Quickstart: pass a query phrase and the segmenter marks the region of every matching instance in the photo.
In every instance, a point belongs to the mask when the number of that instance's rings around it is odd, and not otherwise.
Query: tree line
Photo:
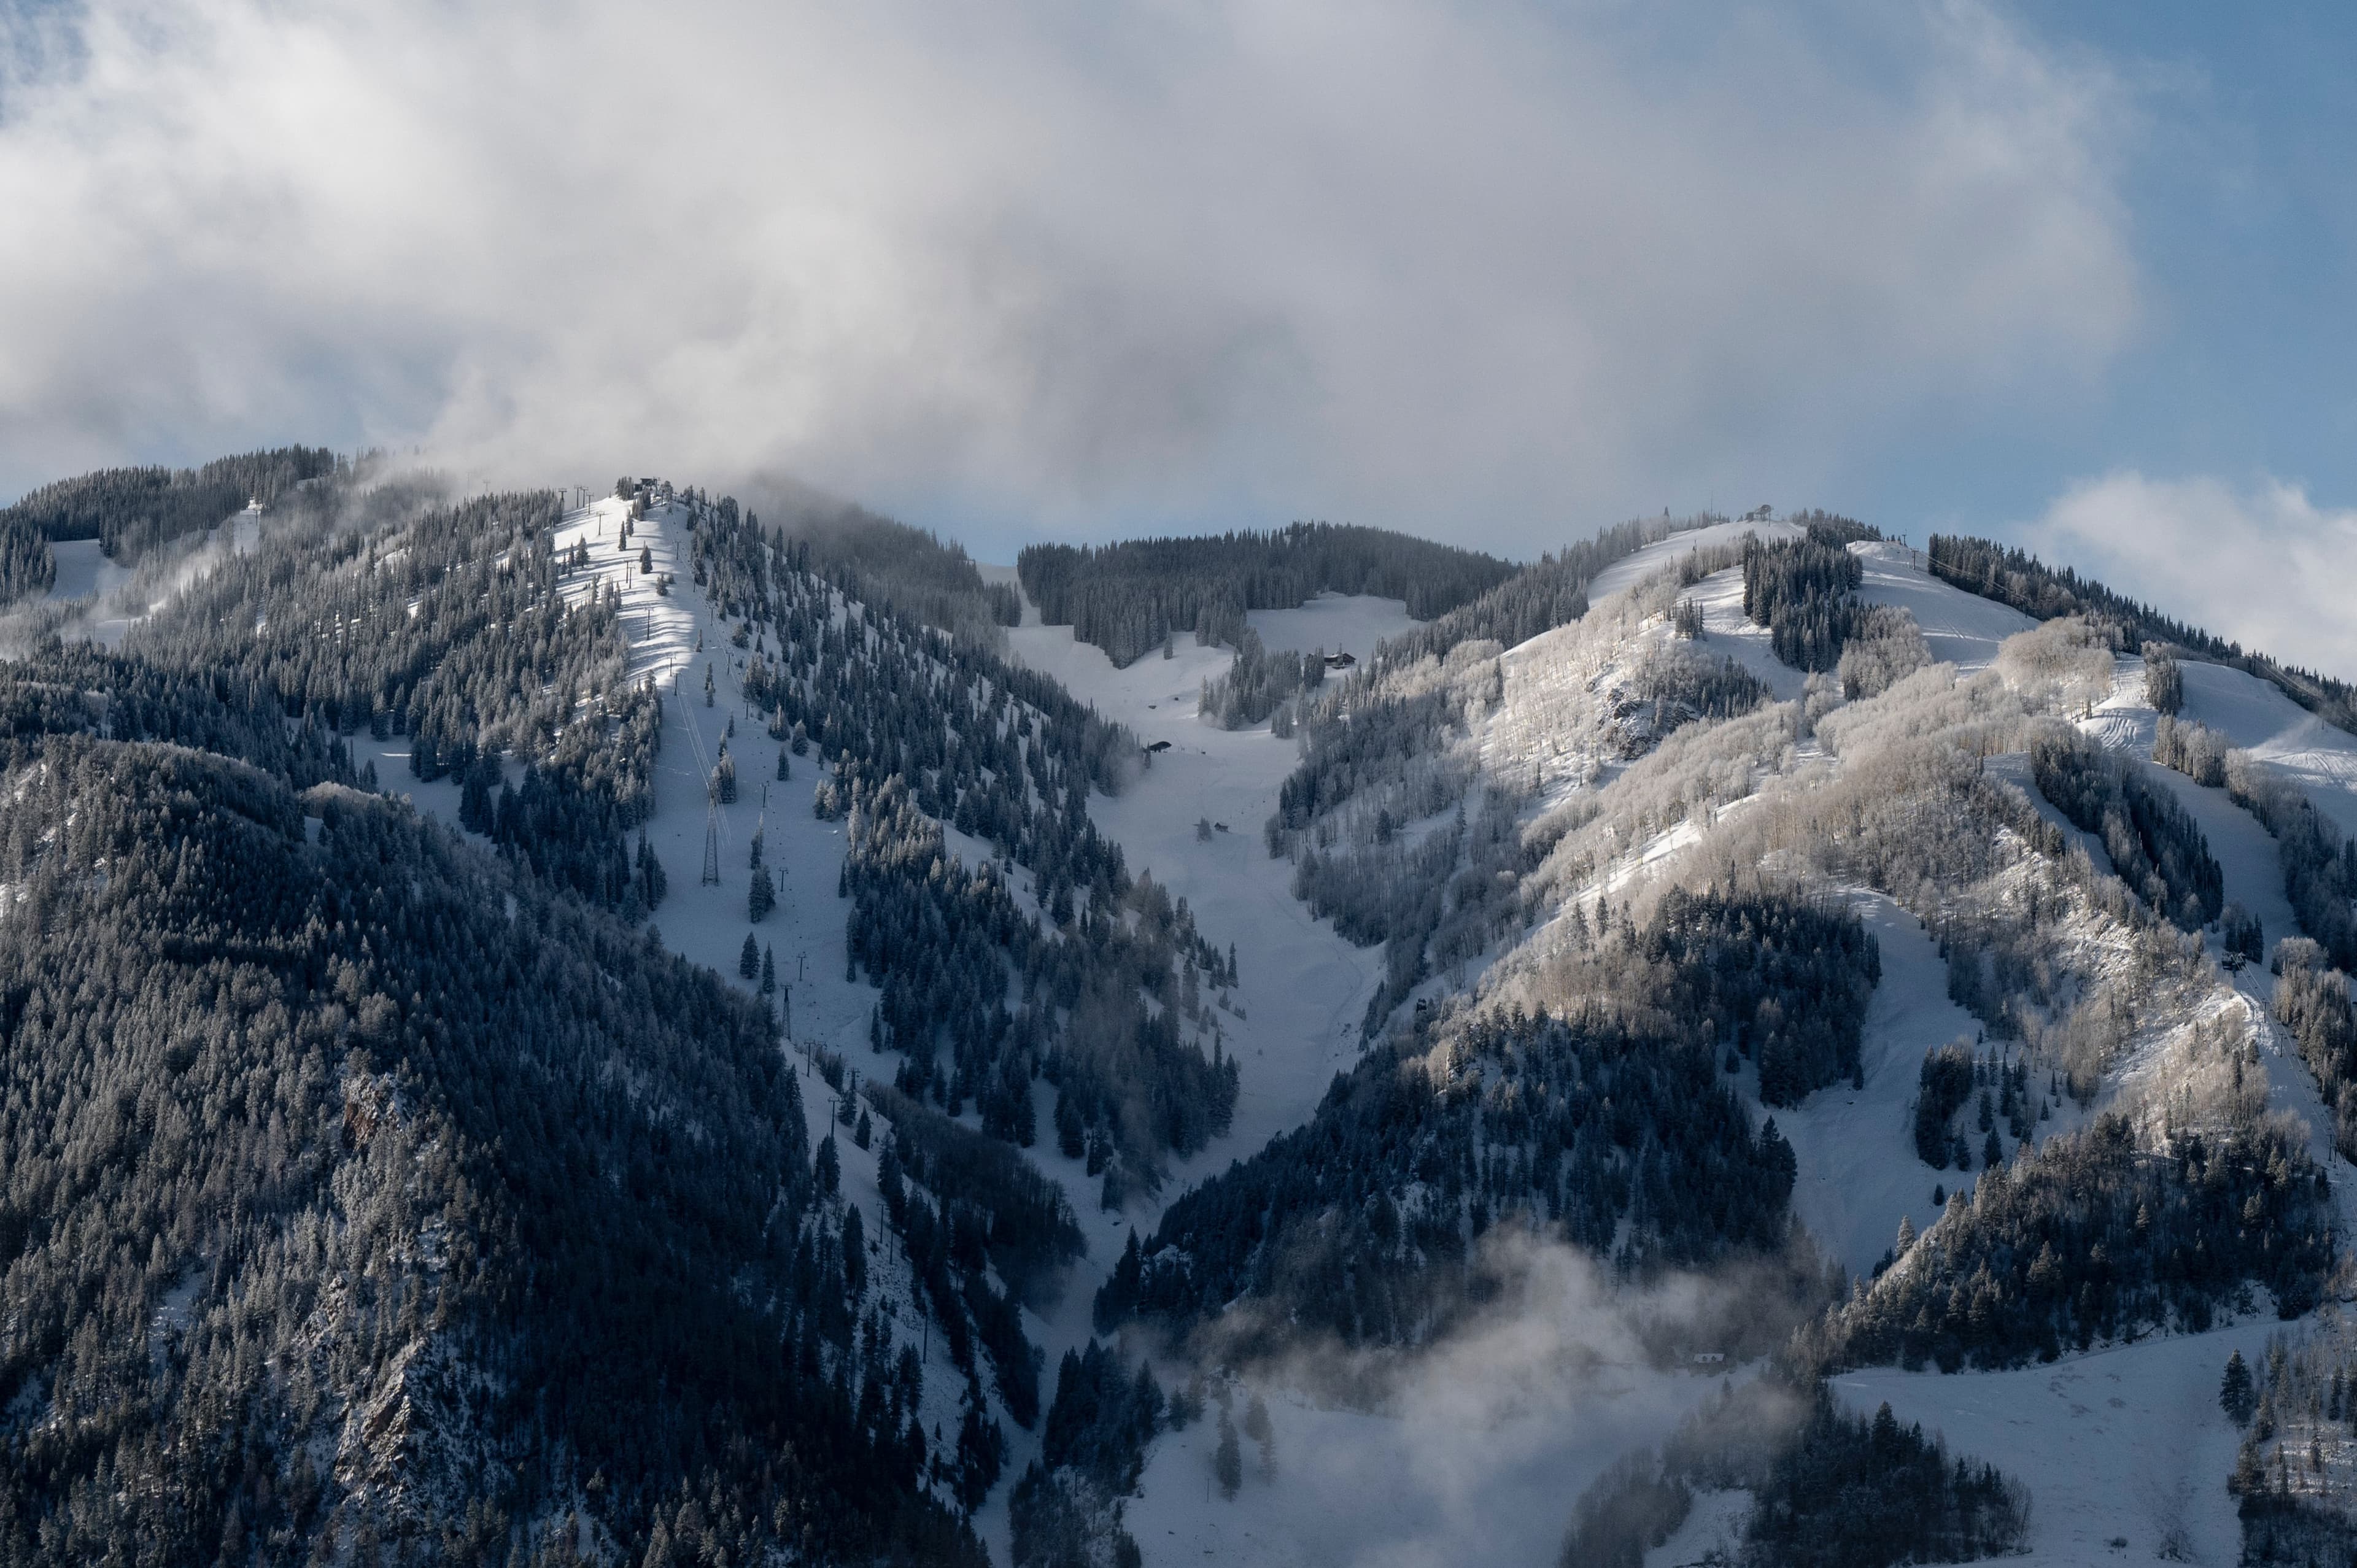
[[[1241,646],[1248,610],[1296,608],[1322,591],[1402,599],[1412,618],[1426,621],[1476,598],[1514,575],[1513,564],[1486,554],[1372,527],[1297,521],[1282,530],[1129,541],[1091,548],[1046,543],[1027,546],[1017,558],[1019,579],[1047,625],[1071,625],[1077,639],[1103,649],[1117,668],[1160,649],[1177,631],[1192,630],[1204,645]]]
[[[254,501],[270,508],[307,480],[352,471],[352,463],[323,449],[297,446],[217,458],[191,470],[146,466],[104,469],[43,485],[0,511],[0,604],[25,592],[46,592],[53,580],[54,564],[46,548],[48,542],[97,540],[107,557],[123,566],[135,566],[153,549],[188,535],[213,529]]]
[[[1956,587],[2009,606],[2040,621],[2082,615],[2101,628],[2115,650],[2136,650],[2150,641],[2238,669],[2272,683],[2295,702],[2339,727],[2357,734],[2357,687],[2319,672],[2281,662],[2163,614],[2154,607],[2126,597],[2069,567],[2048,566],[2033,554],[1985,539],[1933,534],[1926,556],[1931,573]]]
[[[2126,1118],[2108,1112],[2082,1131],[2051,1136],[2025,1159],[1987,1168],[1970,1190],[1952,1196],[1938,1226],[1906,1241],[1889,1270],[1809,1335],[1809,1355],[1827,1368],[1892,1362],[1911,1369],[2011,1368],[2158,1328],[2203,1332],[2223,1313],[2248,1305],[2248,1283],[2266,1284],[2281,1316],[2297,1317],[2319,1301],[2332,1258],[2329,1187],[2294,1133],[2244,1104],[2222,1127],[2172,1133],[2162,1151],[2146,1152]]]
[[[1647,1449],[1624,1458],[1585,1491],[1575,1508],[1558,1562],[1562,1568],[1636,1568],[1686,1520],[1696,1489],[1751,1493],[1733,1563],[1736,1568],[1887,1568],[1898,1564],[1971,1562],[2018,1552],[2027,1533],[2030,1496],[2021,1485],[1987,1464],[1951,1455],[1942,1439],[1898,1421],[1886,1402],[1869,1418],[1846,1410],[1824,1385],[1772,1374],[1738,1390],[1724,1384],[1717,1399],[1686,1419],[1658,1455]]]

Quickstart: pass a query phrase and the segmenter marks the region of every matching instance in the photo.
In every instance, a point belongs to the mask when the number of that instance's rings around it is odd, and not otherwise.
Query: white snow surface
[[[2357,835],[2357,738],[2299,707],[2273,684],[2232,667],[2187,660],[2181,663],[2185,695],[2179,716],[2223,732],[2234,746],[2244,748],[2304,790],[2320,811],[2345,834]]]
[[[105,556],[98,540],[53,541],[49,547],[55,564],[55,577],[48,597],[58,600],[79,600],[105,593],[130,581],[132,572]]]
[[[1246,1481],[1234,1503],[1206,1496],[1212,1418],[1157,1442],[1126,1521],[1150,1562],[1395,1563],[1551,1560],[1580,1487],[1631,1445],[1660,1441],[1717,1380],[1609,1363],[1598,1370],[1531,1377],[1513,1405],[1414,1405],[1414,1418],[1322,1408],[1280,1386],[1265,1389],[1276,1431],[1277,1480],[1263,1480],[1247,1443]],[[1381,950],[1354,949],[1290,897],[1288,863],[1267,856],[1259,831],[1298,754],[1265,727],[1227,733],[1197,720],[1196,694],[1232,658],[1180,633],[1168,660],[1152,653],[1124,670],[1028,609],[1009,652],[1165,750],[1124,794],[1090,804],[1131,865],[1189,898],[1205,938],[1238,950],[1241,1016],[1222,1018],[1243,1077],[1232,1131],[1173,1170],[1162,1201],[1308,1119],[1333,1075],[1358,1058],[1358,1023],[1381,970]],[[844,905],[832,896],[844,840],[811,812],[812,759],[793,758],[793,782],[770,786],[778,749],[743,711],[737,651],[684,573],[684,516],[659,510],[639,526],[628,558],[614,547],[623,503],[608,500],[570,517],[558,547],[587,532],[599,573],[619,576],[634,674],[653,673],[667,689],[651,839],[672,886],[654,920],[668,945],[731,978],[748,929],[775,950],[793,1039],[837,1048],[861,1075],[889,1074],[897,1059],[866,1047],[870,987],[844,980]],[[1839,1380],[1840,1396],[1868,1412],[1880,1401],[2028,1482],[2033,1494],[2031,1564],[2152,1558],[2169,1539],[2202,1563],[2233,1561],[2236,1529],[2223,1484],[2234,1446],[2214,1401],[2218,1369],[2232,1348],[2254,1357],[2276,1326],[2267,1315],[2207,1335],[2164,1337],[2012,1373],[1860,1372]],[[1914,918],[1878,896],[1852,895],[1881,945],[1885,974],[1867,1021],[1863,1090],[1839,1085],[1778,1116],[1801,1161],[1795,1210],[1833,1257],[1863,1274],[1889,1245],[1901,1213],[1927,1229],[1936,1174],[1914,1157],[1906,1113],[1922,1050],[1975,1029],[1946,997],[1944,966]],[[2299,783],[2344,827],[2357,825],[2357,740],[2324,726],[2264,682],[2229,669],[2186,663],[2186,715],[2220,729]],[[1866,598],[1909,608],[1940,660],[1982,668],[2029,618],[1932,579],[1904,546],[1865,543]],[[1059,1301],[1025,1326],[1044,1354],[1043,1406],[1061,1352],[1086,1342],[1090,1301],[1129,1227],[1150,1230],[1161,1200],[1135,1197],[1123,1216],[1101,1213],[1094,1182],[1044,1139],[1028,1155],[1069,1193],[1091,1245]],[[2222,793],[2152,768],[2198,815],[2236,897],[2276,937],[2294,929],[2269,837]],[[1326,596],[1297,610],[1252,614],[1268,647],[1367,650],[1410,624],[1398,602]],[[1732,655],[1784,697],[1800,685],[1741,618],[1739,573],[1699,582],[1709,650]],[[2236,978],[2257,1019],[2274,1099],[2321,1129],[2313,1080],[2264,1016],[2270,979],[2261,966]],[[868,1211],[875,1277],[912,1335],[909,1285],[882,1221],[871,1156],[841,1139],[845,1190]],[[736,713],[740,801],[719,811],[721,886],[698,886],[705,829],[702,777]],[[1669,538],[1598,575],[1598,602],[1699,546],[1786,525],[1727,524]],[[2149,757],[2150,717],[2126,660],[2115,695],[2086,725],[2103,741]],[[454,821],[457,788],[408,779],[404,741],[372,748],[361,734],[355,755],[377,755],[383,785]],[[1006,1495],[1039,1443],[1000,1414],[1010,1445],[1006,1477],[976,1521],[996,1556],[1006,1554]],[[781,902],[762,928],[746,923],[747,844],[760,821]],[[1721,1541],[1744,1504],[1738,1495],[1704,1498],[1672,1547]],[[938,1362],[929,1366],[924,1420],[953,1430],[961,1380]],[[805,1106],[814,1137],[828,1135],[830,1091],[805,1066]],[[630,568],[641,542],[679,579],[668,599]],[[1508,703],[1516,666],[1531,674],[1536,643],[1509,655]],[[705,663],[718,687],[714,707],[701,702]],[[2334,1164],[2344,1208],[2357,1182]],[[1198,841],[1199,818],[1227,827]]]
[[[1883,895],[1858,890],[1851,895],[1851,905],[1878,944],[1883,975],[1870,1003],[1861,1046],[1864,1089],[1839,1083],[1811,1095],[1799,1108],[1772,1113],[1794,1149],[1799,1169],[1792,1200],[1794,1211],[1828,1255],[1858,1278],[1866,1278],[1894,1240],[1902,1215],[1920,1234],[1942,1213],[1931,1201],[1934,1187],[1969,1185],[1953,1170],[1935,1171],[1921,1160],[1913,1147],[1911,1110],[1923,1056],[1931,1048],[1957,1039],[1975,1040],[1979,1024],[1948,997],[1946,963],[1916,918]],[[1756,1067],[1746,1064],[1746,1083],[1756,1090]]]
[[[2167,1560],[2227,1566],[2239,1560],[2239,1524],[2224,1482],[2233,1467],[2239,1436],[2219,1409],[2218,1390],[2224,1363],[2235,1349],[2255,1363],[2282,1325],[2266,1313],[2211,1333],[2160,1337],[2013,1371],[1953,1373],[1872,1369],[1834,1379],[1837,1396],[1863,1413],[1888,1401],[1898,1418],[1944,1436],[1953,1454],[1991,1461],[2030,1487],[2028,1555],[2002,1560],[2032,1568],[2078,1568],[2095,1563]]]
[[[1405,601],[1368,596],[1346,596],[1326,592],[1292,610],[1254,610],[1246,612],[1246,623],[1270,651],[1305,652],[1320,650],[1329,654],[1347,651],[1363,661],[1382,640],[1396,638],[1419,624],[1407,614]]]
[[[2030,618],[2010,607],[1954,587],[1929,575],[1923,553],[1892,542],[1862,542],[1849,546],[1864,565],[1858,597],[1868,603],[1891,605],[1910,610],[1924,635],[1935,661],[1954,663],[1961,672],[1971,674],[1991,664],[2003,639],[2037,625]]]
[[[1727,521],[1677,532],[1642,548],[1604,568],[1588,583],[1587,596],[1592,606],[1627,589],[1695,550],[1738,542],[1748,534],[1755,534],[1763,544],[1803,537],[1803,530],[1787,521]]]

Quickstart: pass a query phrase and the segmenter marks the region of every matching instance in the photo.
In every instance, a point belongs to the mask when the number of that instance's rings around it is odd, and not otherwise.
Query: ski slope
[[[99,540],[52,541],[49,547],[55,565],[55,576],[48,598],[63,601],[81,600],[104,594],[128,583],[133,573],[104,555]]]
[[[1350,653],[1363,661],[1381,641],[1400,636],[1419,623],[1408,616],[1404,600],[1323,592],[1296,609],[1246,611],[1246,623],[1270,651]]]
[[[1913,616],[1937,661],[1952,663],[1967,675],[1990,666],[2002,641],[2038,624],[2029,618],[2006,606],[1952,586],[1929,574],[1922,553],[1893,542],[1862,542],[1849,546],[1864,568],[1858,596],[1863,601],[1904,608]]]
[[[1336,1071],[1347,1069],[1359,1055],[1358,1026],[1382,964],[1379,950],[1354,948],[1291,897],[1289,863],[1269,856],[1260,836],[1281,784],[1298,760],[1295,743],[1272,737],[1266,725],[1224,732],[1196,716],[1200,683],[1225,672],[1233,656],[1178,633],[1169,660],[1150,654],[1120,671],[1095,647],[1076,641],[1069,627],[1043,627],[1027,608],[1026,624],[1009,631],[1010,654],[1027,665],[1056,678],[1075,698],[1136,732],[1143,744],[1170,743],[1118,797],[1092,796],[1090,809],[1100,831],[1120,844],[1133,875],[1148,871],[1174,895],[1187,897],[1206,940],[1238,950],[1242,1018],[1226,1020],[1243,1077],[1233,1130],[1209,1150],[1177,1166],[1172,1193],[1307,1119]],[[1251,612],[1280,646],[1317,647],[1347,621],[1372,630],[1397,602],[1328,599],[1295,610]],[[1197,836],[1203,822],[1216,824],[1208,841]]]
[[[1275,1427],[1276,1478],[1265,1478],[1247,1443],[1244,1487],[1232,1503],[1209,1487],[1214,1416],[1157,1441],[1125,1520],[1149,1563],[1401,1563],[1551,1561],[1578,1490],[1630,1447],[1660,1441],[1717,1381],[1572,1348],[1611,1343],[1609,1320],[1565,1311],[1529,1326],[1537,1341],[1481,1340],[1477,1354],[1413,1369],[1397,1402],[1379,1414],[1319,1405],[1282,1377],[1264,1389]],[[1243,1078],[1232,1130],[1117,1216],[1098,1209],[1097,1182],[1045,1140],[1027,1155],[1068,1192],[1090,1245],[1058,1300],[1024,1325],[1045,1358],[1041,1402],[1052,1395],[1056,1359],[1089,1337],[1089,1304],[1129,1228],[1149,1231],[1164,1201],[1309,1117],[1334,1074],[1357,1060],[1359,1022],[1381,972],[1381,950],[1355,949],[1292,898],[1289,864],[1268,857],[1259,833],[1297,750],[1265,729],[1222,732],[1197,719],[1197,693],[1232,658],[1186,635],[1125,669],[1028,612],[1009,652],[1162,750],[1120,798],[1093,797],[1091,812],[1129,863],[1189,899],[1206,939],[1238,950],[1240,1013],[1222,1019]],[[651,841],[672,884],[654,922],[667,946],[730,977],[748,929],[775,952],[793,1041],[840,1051],[856,1074],[889,1076],[899,1058],[866,1047],[870,987],[845,980],[844,904],[832,894],[843,856],[842,827],[812,816],[813,758],[794,758],[791,783],[772,782],[777,750],[742,704],[742,660],[685,571],[685,515],[658,508],[620,552],[621,501],[570,514],[557,547],[587,538],[594,564],[567,592],[619,588],[634,678],[651,674],[665,693]],[[2214,1402],[2218,1369],[2234,1347],[2254,1357],[2277,1325],[2267,1313],[2209,1335],[2163,1337],[2015,1373],[1860,1372],[1839,1380],[1840,1396],[1868,1412],[1881,1401],[2032,1487],[2032,1563],[2148,1560],[2174,1542],[2196,1561],[2232,1562],[2235,1525],[2222,1485],[2234,1449]],[[1853,898],[1881,946],[1885,972],[1867,1019],[1863,1090],[1838,1085],[1777,1116],[1801,1163],[1794,1210],[1832,1257],[1862,1276],[1889,1245],[1901,1214],[1928,1230],[1933,1185],[1958,1181],[1914,1157],[1908,1114],[1922,1051],[1977,1028],[1946,996],[1944,963],[1914,918],[1878,895]],[[2357,822],[2357,745],[2241,671],[2186,664],[2187,713],[2298,779],[2344,827]],[[1900,545],[1864,544],[1865,597],[1912,612],[1938,659],[1983,669],[2028,618],[1933,580]],[[2198,816],[2238,898],[2277,937],[2293,929],[2268,836],[2222,792],[2152,769]],[[1324,596],[1297,610],[1252,612],[1251,624],[1271,649],[1369,650],[1410,625],[1399,602]],[[1709,650],[1733,656],[1786,698],[1803,683],[1741,616],[1739,571],[1698,582]],[[867,1210],[877,1280],[908,1335],[923,1332],[876,1197],[874,1158],[839,1140],[845,1191]],[[2236,978],[2258,1021],[2274,1102],[2324,1127],[2312,1080],[2264,1016],[2271,978],[2259,967]],[[1601,574],[1590,592],[1598,602],[1701,545],[1786,527],[1729,524],[1665,539]],[[741,797],[716,812],[720,884],[700,883],[707,822],[703,779],[735,716]],[[382,784],[454,822],[457,788],[411,779],[403,740],[374,746],[361,734],[355,755],[378,757]],[[2107,743],[2149,756],[2150,723],[2124,660],[2118,688],[2088,725]],[[997,1558],[1007,1555],[1006,1493],[1039,1444],[997,1411],[1008,1441],[1007,1471],[975,1521]],[[746,920],[748,843],[759,825],[780,887],[780,908],[758,929]],[[929,1365],[924,1420],[953,1432],[963,1380],[940,1362]],[[832,1094],[804,1060],[802,1087],[813,1136],[830,1134]],[[1706,1498],[1684,1540],[1726,1530],[1737,1504]],[[677,581],[668,596],[633,569],[641,543]],[[2357,1174],[2334,1165],[2347,1229]],[[971,858],[985,852],[952,832],[949,843]]]
[[[1835,1379],[1836,1393],[1861,1413],[1888,1400],[1898,1416],[1944,1436],[1953,1451],[1991,1460],[2027,1484],[2033,1498],[2027,1565],[2163,1560],[2230,1564],[2240,1557],[2240,1527],[2226,1483],[2239,1439],[2218,1408],[2218,1382],[2230,1352],[2257,1363],[2270,1336],[2285,1330],[2260,1294],[2255,1313],[2206,1335],[2162,1334],[2017,1371],[1943,1374],[1875,1368]],[[2205,787],[2149,761],[2155,714],[2143,701],[2141,660],[2122,659],[2113,695],[2080,725],[2091,736],[2136,758],[2147,779],[2170,791],[2196,819],[2223,875],[2224,894],[2259,918],[2270,942],[2298,929],[2284,894],[2274,839],[2222,789]],[[2345,754],[2341,737],[2255,677],[2217,666],[2186,663],[2186,715],[2225,730],[2305,786],[2322,810],[2335,790],[2348,798],[2330,759]],[[2267,1011],[2276,980],[2262,964],[2233,975],[2234,995],[2253,1023],[2271,1111],[2298,1118],[2309,1129],[2309,1152],[2331,1175],[2341,1234],[2357,1234],[2357,1169],[2336,1155],[2316,1080]],[[1811,1213],[1811,1165],[1826,1156],[1803,1143],[1805,1117],[1792,1126],[1803,1176],[1794,1202],[1813,1232],[1824,1237],[1825,1217]],[[2158,1052],[2130,1063],[2115,1093],[2161,1067]],[[1885,992],[1892,987],[1894,946],[1884,935]],[[2214,930],[2204,935],[2213,959],[2221,949]],[[1989,758],[1992,773],[2016,758]]]
[[[1916,918],[1886,897],[1860,890],[1852,893],[1850,904],[1878,944],[1883,973],[1869,1005],[1861,1047],[1864,1089],[1841,1082],[1810,1095],[1798,1109],[1772,1112],[1799,1162],[1792,1209],[1820,1246],[1855,1278],[1867,1278],[1893,1241],[1903,1215],[1921,1234],[1942,1214],[1931,1197],[1938,1185],[1956,1192],[1971,1180],[1953,1170],[1936,1170],[1921,1161],[1912,1143],[1912,1108],[1925,1052],[1959,1038],[1971,1043],[1980,1031],[1976,1020],[1948,998],[1946,962]],[[1745,1064],[1745,1086],[1757,1097],[1757,1065]]]
[[[2260,1363],[2268,1337],[2283,1329],[2269,1313],[2205,1334],[2160,1337],[2013,1371],[1952,1374],[1873,1368],[1832,1380],[1837,1396],[1864,1414],[1887,1401],[1899,1419],[1944,1435],[1953,1453],[1991,1460],[2029,1487],[2032,1496],[2027,1555],[2002,1560],[2029,1568],[2085,1568],[2088,1564],[2161,1560],[2228,1566],[2240,1559],[2239,1524],[2224,1482],[2233,1468],[2239,1436],[2221,1411],[2217,1393],[2224,1364],[2233,1351]]]
[[[2334,727],[2298,705],[2274,685],[2238,669],[2188,660],[2181,663],[2185,698],[2179,716],[2224,733],[2231,741],[2305,790],[2313,803],[2346,834],[2357,835],[2357,736]]]
[[[1693,551],[1739,542],[1746,535],[1756,535],[1763,544],[1803,537],[1803,530],[1788,522],[1772,521],[1758,522],[1727,521],[1677,532],[1641,548],[1604,568],[1590,580],[1587,593],[1591,607],[1624,591]]]

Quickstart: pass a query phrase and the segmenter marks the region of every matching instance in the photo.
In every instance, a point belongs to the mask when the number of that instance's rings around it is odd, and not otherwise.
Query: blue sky
[[[2244,639],[2356,671],[2357,396],[2352,394],[2352,27],[2343,9],[1946,0],[1715,4],[1016,0],[1003,6],[522,0],[500,8],[329,0],[91,0],[10,12],[0,45],[0,495],[104,462],[183,461],[276,441],[417,448],[471,478],[533,483],[653,471],[724,488],[785,472],[1007,556],[1022,542],[1349,518],[1528,555],[1634,512],[1824,504],[1906,533],[1965,528],[2056,553]]]
[[[2001,531],[2034,517],[2068,481],[2121,467],[2158,475],[2272,476],[2308,486],[2320,501],[2357,502],[2357,10],[2330,5],[2096,5],[2081,2],[2021,8],[2024,23],[2059,48],[2087,50],[2124,80],[2136,124],[2124,146],[2118,184],[2147,302],[2138,327],[2088,395],[2022,414],[2003,399],[1931,418],[1841,478],[1839,488],[1863,510]]]

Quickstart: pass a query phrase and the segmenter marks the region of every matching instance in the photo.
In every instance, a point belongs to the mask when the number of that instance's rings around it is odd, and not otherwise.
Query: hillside
[[[925,1444],[912,1426],[921,1369],[873,1331],[874,1307],[844,1273],[845,1209],[811,1155],[796,1078],[777,1053],[774,1024],[702,970],[390,802],[353,789],[341,746],[315,728],[287,743],[274,703],[121,661],[59,656],[7,671],[6,940],[0,948],[5,1098],[8,1470],[0,1523],[11,1561],[86,1562],[199,1541],[280,1560],[395,1543],[459,1560],[515,1550],[541,1561],[668,1540],[748,1555],[777,1548],[930,1562],[968,1553],[954,1517],[909,1487]]]
[[[2357,1040],[2341,973],[2357,934],[2357,745],[2239,650],[2219,662],[2187,622],[2148,653],[2131,625],[1983,594],[1846,518],[1650,520],[1412,597],[1367,563],[1249,587],[1270,541],[1237,546],[1233,625],[1165,626],[1125,659],[1042,614],[1030,578],[865,516],[633,478],[587,505],[344,467],[112,578],[86,561],[14,612],[0,782],[0,1064],[9,1073],[5,1384],[12,1557],[77,1562],[142,1535],[328,1555],[388,1541],[424,1558],[1115,1561],[1688,1561],[1712,1548],[1781,1563],[1799,1530],[1846,1563],[2233,1548],[2243,1526],[2226,1483],[2314,1425],[2317,1463],[2250,1516],[2267,1541],[2330,1529],[2341,1443],[2292,1407],[2338,1351],[2357,1123]],[[2267,1369],[2266,1418],[2238,1428],[2215,1398],[2228,1352]],[[1143,594],[1220,540],[1088,566]]]

